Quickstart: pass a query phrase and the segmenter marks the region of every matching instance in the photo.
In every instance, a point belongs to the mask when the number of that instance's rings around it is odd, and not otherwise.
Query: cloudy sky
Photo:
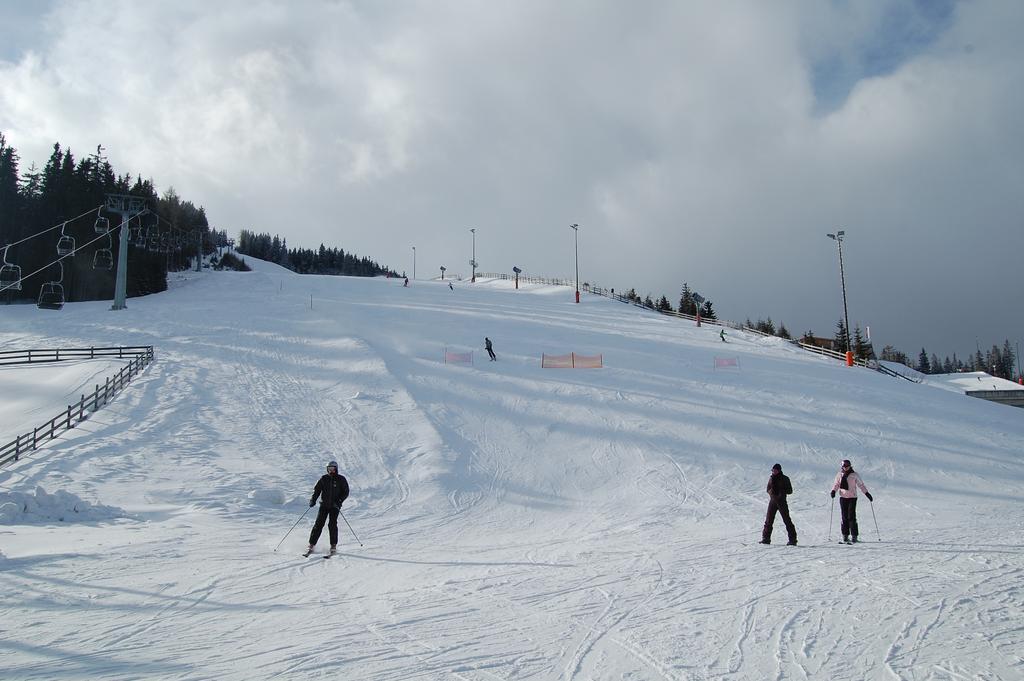
[[[479,270],[573,277],[573,223],[579,224],[579,266],[582,280],[677,301],[683,281],[712,300],[721,317],[737,320],[770,316],[796,333],[831,335],[842,310],[837,247],[825,234],[842,228],[850,323],[869,327],[877,348],[890,343],[914,356],[924,347],[940,356],[1024,340],[1020,276],[1024,244],[1024,3],[974,1],[770,2],[412,1],[172,2],[0,1],[0,128],[27,165],[44,163],[57,140],[81,157],[102,143],[117,172],[139,173],[205,207],[213,225],[235,236],[241,228],[282,235],[291,246],[338,246],[412,274],[414,245],[418,277],[437,276],[440,265],[468,277],[474,227]]]

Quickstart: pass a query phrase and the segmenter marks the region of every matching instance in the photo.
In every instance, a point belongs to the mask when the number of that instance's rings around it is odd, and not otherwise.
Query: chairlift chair
[[[62,284],[63,276],[63,267],[62,262],[58,261],[61,273],[60,278],[56,281],[45,282],[41,287],[37,303],[37,307],[40,309],[61,310],[65,302],[64,289]]]
[[[58,240],[57,247],[57,252],[59,256],[65,256],[73,254],[75,250],[75,241],[73,237],[69,236],[63,236]]]
[[[75,240],[72,236],[66,235],[64,231],[67,223],[65,222],[61,228],[61,235],[57,243],[57,254],[62,257],[73,254],[75,250]]]
[[[22,287],[21,270],[20,266],[7,262],[7,255],[9,245],[4,247],[3,263],[0,267],[0,291],[9,290],[21,291]]]
[[[111,249],[107,248],[100,249],[97,249],[94,254],[93,269],[98,269],[109,270],[113,268],[113,255]]]
[[[41,285],[37,306],[40,309],[61,310],[65,302],[64,291],[62,284],[58,282],[47,282]]]
[[[94,224],[94,229],[97,234],[103,234],[108,233],[110,229],[109,222],[107,218],[102,216],[98,216]]]

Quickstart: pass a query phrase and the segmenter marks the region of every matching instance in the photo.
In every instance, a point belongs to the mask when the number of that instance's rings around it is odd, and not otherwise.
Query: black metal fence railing
[[[154,360],[153,346],[132,346],[134,347],[8,351],[0,352],[0,364],[20,364],[62,361],[75,359],[108,357],[131,358],[130,362],[115,375],[106,379],[104,384],[96,384],[95,390],[89,395],[83,394],[77,404],[69,406],[58,415],[27,433],[18,436],[7,444],[0,446],[0,466],[19,460],[23,453],[36,450],[40,445],[87,419],[94,412],[105,405]]]

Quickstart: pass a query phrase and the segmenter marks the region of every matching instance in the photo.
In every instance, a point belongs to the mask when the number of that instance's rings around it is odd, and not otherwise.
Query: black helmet
[[[334,468],[336,472],[338,468],[338,465],[336,461],[332,460],[327,463],[326,467],[328,470],[332,468]]]

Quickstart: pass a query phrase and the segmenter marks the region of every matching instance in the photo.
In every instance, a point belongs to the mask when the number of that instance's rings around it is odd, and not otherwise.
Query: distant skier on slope
[[[496,361],[496,356],[493,350],[492,341],[487,337],[485,337],[485,348],[490,357],[490,361]]]
[[[331,554],[335,553],[338,541],[338,532],[337,519],[343,503],[349,495],[349,486],[346,477],[338,474],[338,463],[332,460],[326,466],[326,472],[318,481],[315,486],[309,504],[310,508],[315,505],[318,497],[321,499],[317,517],[309,537],[309,545],[305,555],[312,553],[321,534],[325,522],[327,522],[329,533]]]
[[[853,469],[850,461],[843,459],[842,463],[830,493],[831,498],[835,498],[837,489],[839,491],[840,499],[842,541],[846,543],[856,543],[858,539],[858,524],[856,515],[857,493],[858,486],[870,502],[874,500],[857,473]]]
[[[791,520],[786,497],[793,492],[791,481],[787,476],[783,474],[781,465],[777,462],[772,468],[766,490],[770,498],[760,544],[770,544],[776,512],[780,513],[788,533],[788,545],[797,545],[797,534],[795,526]]]
[[[720,330],[720,337],[722,342],[726,342],[726,335],[725,333],[724,328]]]
[[[403,287],[408,287],[409,283],[409,280],[407,276],[404,279]]]
[[[450,289],[450,290],[454,291],[454,288],[452,282],[450,282],[449,280],[448,285]]]

